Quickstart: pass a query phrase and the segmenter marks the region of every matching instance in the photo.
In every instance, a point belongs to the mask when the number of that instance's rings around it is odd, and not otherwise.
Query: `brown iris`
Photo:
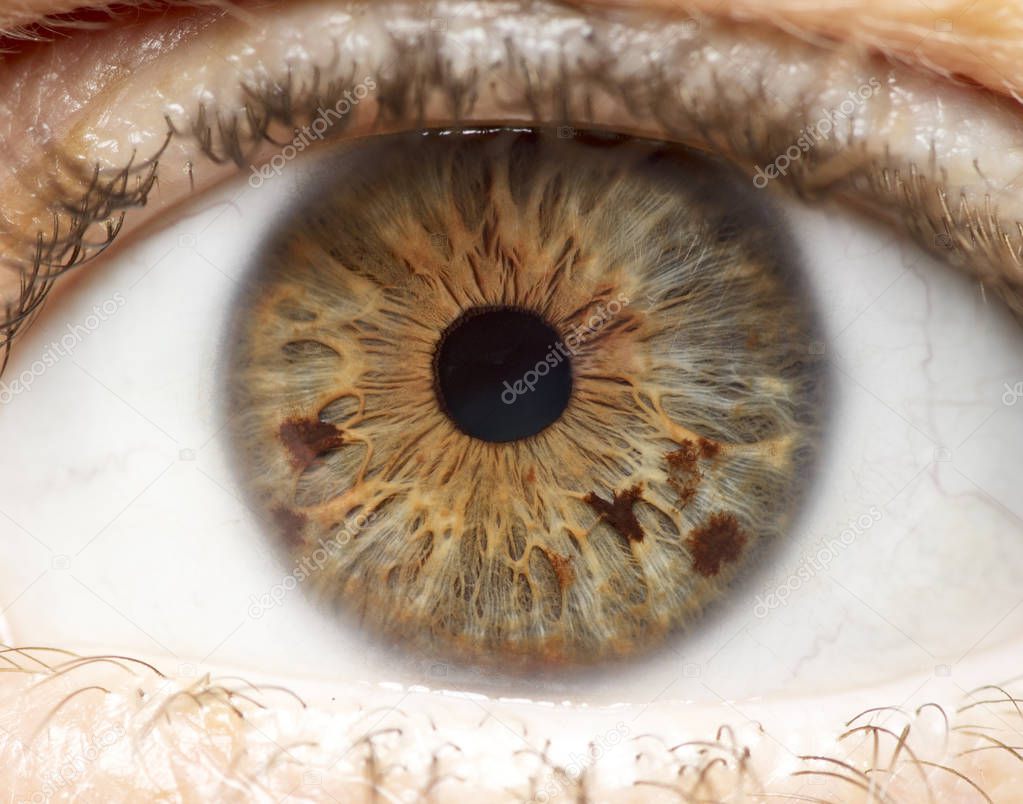
[[[601,135],[559,139],[544,132],[493,131],[484,133],[378,138],[342,153],[331,168],[332,181],[272,234],[235,324],[230,374],[234,442],[246,482],[295,556],[327,555],[305,585],[374,632],[414,650],[516,666],[545,662],[585,664],[646,650],[695,619],[765,542],[786,532],[819,440],[824,375],[810,345],[819,340],[778,222],[726,168],[677,147]]]

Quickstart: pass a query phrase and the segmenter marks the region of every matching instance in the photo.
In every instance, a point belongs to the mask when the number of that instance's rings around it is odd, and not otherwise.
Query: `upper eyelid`
[[[752,63],[772,55],[772,48],[789,51],[786,55],[791,59],[794,55],[817,61],[813,68],[835,70],[847,84],[858,77],[860,83],[881,74],[897,90],[915,92],[925,100],[929,90],[932,99],[935,93],[918,77],[878,61],[872,62],[860,53],[822,50],[789,38],[706,21],[697,35],[713,42],[704,50],[698,41],[688,49],[680,45],[674,53],[680,61],[688,59],[686,68],[694,75],[703,69],[703,92],[717,80],[738,85],[724,104],[717,98],[717,108],[707,104],[707,98],[694,91],[687,100],[671,108],[673,119],[665,121],[659,99],[651,87],[668,96],[680,87],[684,93],[691,89],[683,80],[673,84],[671,70],[683,69],[674,62],[644,66],[662,73],[648,72],[638,81],[621,71],[613,61],[603,66],[591,58],[590,69],[607,69],[606,74],[587,76],[589,95],[582,96],[567,84],[559,86],[560,79],[549,62],[545,65],[537,61],[515,74],[513,63],[510,81],[533,82],[531,86],[517,88],[524,96],[519,102],[528,112],[515,118],[529,121],[574,123],[579,125],[606,124],[599,115],[587,114],[587,104],[595,98],[600,103],[608,103],[607,83],[614,73],[617,80],[632,80],[632,85],[615,97],[620,124],[624,108],[641,106],[639,117],[646,117],[638,133],[650,136],[696,140],[703,138],[744,161],[770,161],[801,133],[797,118],[779,121],[776,109],[771,125],[759,133],[760,140],[755,143],[749,130],[729,125],[722,115],[759,103],[764,114],[770,111],[766,86],[774,79],[773,91],[778,91],[777,66],[773,77],[760,65],[752,78],[724,74],[710,63],[715,55],[742,47]],[[921,159],[917,162],[897,159],[881,162],[876,141],[862,151],[867,158],[864,165],[847,167],[839,172],[839,185],[846,192],[866,198],[884,196],[882,207],[908,203],[913,214],[908,222],[934,248],[934,237],[943,234],[959,247],[960,257],[969,256],[971,263],[981,264],[991,282],[1019,304],[1019,281],[1014,274],[1023,246],[1011,220],[1001,219],[982,203],[999,189],[980,185],[971,200],[964,195],[963,209],[956,209],[957,190],[965,191],[962,164],[953,167],[959,173],[949,180],[949,162]],[[430,30],[433,19],[418,18],[422,39],[408,40],[408,25],[400,30],[382,26],[391,36],[389,54],[379,54],[375,66],[370,51],[357,55],[346,53],[349,81],[361,67],[368,73],[376,72],[384,89],[380,96],[391,98],[404,97],[407,106],[415,106],[415,98],[402,95],[404,87],[415,74],[407,69],[425,70],[430,63],[418,45],[422,42],[435,49],[427,55],[443,64],[442,56],[454,62],[472,42],[471,37],[457,42],[457,36],[466,33],[453,27],[448,30]],[[683,20],[674,16],[662,27],[661,38],[637,24],[634,30],[594,15],[586,16],[560,7],[550,6],[540,11],[556,15],[558,22],[566,23],[579,41],[581,31],[584,48],[586,28],[598,37],[621,36],[623,30],[636,39],[631,43],[643,45],[645,36],[660,45],[677,43],[664,38],[663,27],[675,25],[674,33],[684,35]],[[239,120],[222,117],[213,123],[215,103],[205,111],[192,113],[191,135],[199,144],[198,150],[244,164],[247,154],[233,138],[231,125]],[[283,82],[291,76],[290,67],[286,76],[265,71],[262,85],[256,84],[241,124],[242,131],[253,119],[274,118],[279,122],[296,122],[281,111],[302,106],[293,96],[286,99],[279,93]],[[147,165],[136,155],[126,172],[124,160],[119,167],[100,172],[99,179],[115,188],[119,203],[114,207],[132,206],[145,200],[150,179]],[[71,181],[49,203],[50,208],[81,219],[79,211],[83,197],[96,200],[92,173],[82,170],[79,158],[76,176],[64,176]],[[433,88],[447,91],[447,102],[456,113],[466,103],[467,90],[479,90],[479,86],[466,85],[465,76],[452,67],[446,75],[433,76],[441,83]],[[861,136],[845,144],[837,137],[813,149],[799,169],[809,165],[819,166],[840,155],[834,145],[864,145],[868,138]],[[512,59],[538,58],[536,53],[526,54],[509,34],[505,44]],[[821,98],[806,99],[796,95],[798,103],[805,104],[804,115],[821,108]],[[1002,117],[1002,127],[1015,121],[1007,108],[997,108],[992,114]],[[969,178],[979,185],[986,181],[980,170]],[[22,265],[32,268],[34,255],[22,256]],[[807,172],[807,178],[818,180],[821,174],[817,169]],[[988,266],[976,258],[985,248]],[[512,24],[495,18],[489,24]],[[72,145],[67,156],[80,155]],[[9,325],[6,331],[8,342],[14,331]],[[174,127],[180,133],[183,127],[179,118]],[[313,93],[307,100],[324,100]],[[460,94],[457,99],[451,87],[458,87]],[[800,187],[806,191],[810,184],[801,181]],[[328,65],[314,65],[322,73]],[[339,71],[332,77],[337,81],[344,71]],[[202,114],[210,115],[205,120],[195,118]],[[490,8],[500,8],[499,4],[486,4]],[[403,45],[397,45],[403,36],[407,37]],[[27,238],[27,243],[34,247],[33,238]],[[436,4],[435,9],[444,9],[444,4]],[[205,133],[209,133],[210,141],[204,142]],[[474,111],[464,116],[472,120]],[[436,92],[429,102],[436,103]],[[411,123],[427,122],[418,118]],[[109,211],[99,204],[100,211]]]
[[[1023,16],[1004,13],[1003,3],[979,3],[974,0],[963,0],[958,8],[944,4],[939,8],[914,1],[867,5],[851,11],[844,2],[836,2],[836,8],[827,8],[827,2],[809,5],[800,0],[729,0],[726,5],[717,0],[647,0],[648,7],[720,16],[725,15],[775,26],[800,36],[846,39],[895,56],[908,63],[916,62],[945,76],[961,76],[986,87],[1018,98],[1023,92],[1023,76],[1019,76],[1019,50],[1023,40]],[[81,27],[75,16],[86,12],[101,12],[112,5],[106,0],[81,3],[77,0],[47,0],[48,5],[29,12],[22,8],[0,9],[0,41],[48,40]],[[122,0],[115,8],[219,7],[242,14],[239,0]],[[581,8],[615,5],[614,0],[563,0]],[[88,19],[89,28],[103,23],[102,12],[97,19]]]
[[[778,0],[765,4],[758,0],[729,0],[729,12],[738,19],[755,19],[761,17],[796,35],[849,40],[892,56],[899,61],[931,70],[944,77],[958,76],[994,91],[1019,98],[1023,88],[1019,52],[1023,39],[1022,15],[1007,8],[1011,3],[961,1],[957,7],[954,3],[932,4],[910,0],[906,2],[866,3],[853,14],[843,2],[806,4],[800,0]],[[709,12],[717,6],[716,0],[695,0],[694,5]],[[672,0],[654,0],[655,4],[670,5]]]

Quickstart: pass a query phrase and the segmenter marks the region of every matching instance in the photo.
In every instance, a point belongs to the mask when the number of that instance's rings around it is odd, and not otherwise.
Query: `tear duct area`
[[[763,544],[783,536],[797,508],[820,438],[825,385],[811,303],[802,289],[781,221],[727,167],[679,146],[609,135],[497,129],[375,137],[336,155],[324,183],[271,235],[234,320],[229,371],[232,443],[244,482],[294,559],[316,558],[302,586],[371,633],[415,652],[511,668],[587,664],[636,655],[691,624],[728,587]]]

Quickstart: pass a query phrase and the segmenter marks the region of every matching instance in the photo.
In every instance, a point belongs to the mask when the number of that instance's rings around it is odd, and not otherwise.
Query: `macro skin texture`
[[[785,531],[818,440],[824,379],[813,350],[814,328],[785,250],[768,228],[769,212],[752,205],[720,166],[680,150],[616,137],[504,131],[478,135],[415,136],[364,147],[330,170],[330,188],[270,236],[257,280],[239,311],[230,370],[234,443],[250,487],[295,559],[314,562],[310,586],[375,632],[417,650],[514,665],[589,663],[650,648],[701,613],[763,542]],[[560,419],[534,436],[496,445],[464,435],[444,414],[436,398],[433,361],[442,332],[468,309],[508,306],[537,312],[562,335],[546,361],[572,360],[573,394]]]

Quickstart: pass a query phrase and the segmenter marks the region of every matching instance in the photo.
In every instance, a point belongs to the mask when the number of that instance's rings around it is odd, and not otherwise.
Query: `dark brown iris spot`
[[[701,457],[708,460],[716,458],[720,451],[720,444],[706,439],[701,438],[699,444]]]
[[[590,506],[621,535],[631,541],[639,542],[643,540],[644,533],[635,515],[633,508],[636,502],[642,499],[640,486],[636,485],[622,492],[615,492],[611,501],[605,500],[593,492],[588,493],[583,500]]]
[[[736,517],[732,514],[720,512],[711,515],[705,524],[691,531],[686,542],[693,559],[693,567],[696,572],[705,577],[717,576],[723,564],[735,562],[739,557],[748,540],[747,535],[741,531]]]
[[[685,508],[695,496],[703,476],[700,466],[700,460],[708,461],[716,458],[720,451],[720,445],[712,441],[700,438],[698,442],[687,440],[681,441],[679,449],[665,455],[667,466],[667,480],[678,496],[678,509]]]
[[[279,436],[289,454],[292,465],[297,469],[304,469],[317,457],[327,452],[338,449],[344,442],[344,433],[332,424],[315,420],[294,419],[283,422],[279,430]]]

